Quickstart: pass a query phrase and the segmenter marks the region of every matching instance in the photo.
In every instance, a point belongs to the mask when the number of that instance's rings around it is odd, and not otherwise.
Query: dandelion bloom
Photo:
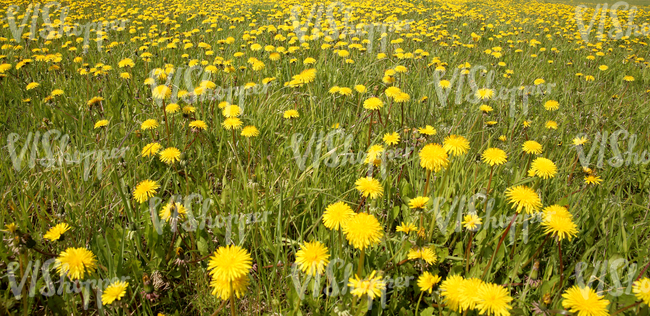
[[[461,291],[464,281],[465,281],[463,277],[458,275],[450,275],[441,283],[440,288],[440,294],[444,299],[444,304],[454,311],[459,311],[461,302]]]
[[[642,279],[633,283],[633,292],[638,300],[643,301],[646,305],[650,305],[650,278],[646,277]]]
[[[119,300],[126,295],[126,290],[128,286],[128,282],[122,281],[117,281],[117,282],[110,284],[103,292],[101,297],[102,301],[102,305],[112,304],[115,300]]]
[[[426,127],[422,128],[418,128],[418,132],[421,134],[428,135],[434,135],[438,132],[430,125],[426,125]]]
[[[450,135],[444,139],[443,145],[444,150],[454,155],[455,156],[459,156],[467,153],[468,149],[470,148],[468,140],[462,136],[454,135]]]
[[[559,109],[559,102],[554,100],[549,100],[544,103],[544,108],[549,111],[555,111],[555,110]]]
[[[342,225],[342,229],[345,234],[348,241],[356,248],[361,250],[379,243],[383,235],[383,231],[381,225],[376,218],[372,215],[364,213],[358,213],[346,221]]]
[[[493,97],[495,93],[494,90],[485,88],[481,88],[483,89],[478,89],[476,93],[475,92],[475,97],[476,97],[482,100],[489,100]]]
[[[330,257],[327,247],[318,241],[313,242],[306,242],[300,246],[300,250],[296,252],[295,256],[296,258],[296,264],[298,264],[301,270],[309,275],[323,274],[325,267],[329,262],[328,258]]]
[[[373,199],[383,196],[383,188],[381,184],[378,180],[371,177],[363,177],[358,179],[355,183],[356,189],[361,193],[363,197],[369,197]]]
[[[395,145],[399,143],[400,137],[398,133],[394,132],[390,134],[388,134],[388,133],[383,136],[383,141],[388,145]]]
[[[205,130],[207,129],[207,125],[204,121],[200,120],[196,120],[189,123],[189,127],[194,129],[195,130]]]
[[[228,105],[223,109],[222,114],[223,116],[227,118],[233,117],[237,117],[241,114],[241,110],[239,106],[235,105]]]
[[[385,95],[389,98],[394,98],[398,96],[402,93],[401,89],[397,87],[391,86],[384,91]]]
[[[153,142],[148,144],[143,148],[141,153],[142,157],[148,157],[156,154],[160,150],[162,146],[158,143],[157,142]]]
[[[352,89],[347,87],[343,87],[339,89],[338,93],[341,95],[348,96],[352,94]]]
[[[180,107],[179,105],[175,103],[170,103],[172,104],[168,104],[165,108],[165,112],[173,114],[173,113],[177,113],[180,109]]]
[[[229,118],[225,119],[222,125],[226,130],[231,130],[240,129],[242,125],[242,121],[238,118],[234,117]]]
[[[363,85],[355,85],[354,88],[358,93],[362,93],[361,94],[366,92],[367,90],[367,88]]]
[[[160,85],[158,86],[152,90],[152,97],[155,99],[164,99],[168,98],[171,94],[171,90],[168,86],[164,85]]]
[[[303,71],[298,75],[297,75],[292,78],[298,82],[298,83],[303,84],[310,83],[314,81],[316,76],[316,69],[312,68],[311,69],[307,69]]]
[[[476,304],[478,303],[478,289],[485,284],[481,279],[475,278],[466,278],[461,284],[460,288],[458,289],[459,293],[460,301],[460,311],[472,310],[476,308]]]
[[[252,266],[252,260],[248,251],[238,246],[231,245],[223,247],[219,247],[210,258],[208,265],[209,272],[214,278],[223,280],[229,282],[247,275],[249,270]]]
[[[463,221],[461,223],[465,228],[471,231],[473,231],[477,230],[478,226],[482,224],[482,219],[475,214],[468,214],[463,217]]]
[[[523,151],[529,154],[540,154],[544,151],[542,145],[535,141],[530,140],[523,143],[522,148]]]
[[[30,90],[34,89],[39,86],[40,86],[40,84],[35,82],[31,82],[33,83],[29,83],[26,87],[26,90]]]
[[[173,218],[183,217],[187,214],[187,210],[186,209],[181,203],[173,202],[169,202],[160,210],[159,214],[160,218],[166,222]]]
[[[423,209],[428,202],[429,201],[429,197],[425,197],[419,196],[414,198],[409,201],[409,207],[412,209]]]
[[[259,135],[259,130],[254,126],[247,126],[242,129],[241,135],[245,137],[255,137]]]
[[[519,213],[522,209],[526,211],[529,215],[534,213],[541,208],[542,204],[539,196],[533,189],[529,188],[523,185],[512,187],[507,189],[505,193],[507,198],[509,202],[513,204],[512,208],[516,207],[516,212]]]
[[[96,271],[96,257],[92,252],[84,248],[73,248],[71,247],[60,253],[58,257],[55,260],[55,266],[58,272],[62,275],[67,275],[72,280],[76,280],[83,279],[86,272],[90,273]]]
[[[557,122],[550,120],[545,123],[545,127],[548,129],[552,129],[556,130],[558,129],[558,125]]]
[[[406,102],[410,100],[410,95],[407,93],[400,93],[399,95],[394,97],[393,100],[397,103],[402,103]]]
[[[599,68],[599,70],[604,71],[608,70],[608,66],[606,65],[600,65]]]
[[[379,98],[375,97],[371,97],[363,102],[363,106],[365,109],[372,110],[377,110],[383,107],[383,103]]]
[[[150,198],[156,193],[156,191],[160,186],[156,181],[152,180],[143,180],[138,184],[133,192],[134,199],[140,203],[146,202]]]
[[[420,248],[411,248],[407,256],[407,259],[412,260],[419,259],[423,259],[426,263],[430,264],[434,264],[437,260],[437,256],[434,250],[428,247],[424,247]]]
[[[234,279],[235,280],[229,281],[224,279],[216,278],[212,278],[210,285],[213,289],[211,294],[217,296],[223,300],[229,300],[232,294],[231,291],[231,284],[236,297],[239,298],[243,295],[249,283],[249,278],[246,274],[242,276]]]
[[[553,236],[557,236],[558,240],[566,238],[570,241],[574,237],[576,236],[578,232],[577,225],[573,221],[571,217],[557,216],[547,216],[543,222],[541,223],[544,228],[544,234],[550,234]]]
[[[561,296],[565,299],[561,302],[563,307],[573,313],[575,313],[579,316],[607,316],[609,313],[607,308],[610,302],[603,297],[597,294],[594,290],[589,287],[580,287],[574,284],[574,286],[565,291]]]
[[[418,278],[417,282],[417,286],[418,285],[421,291],[425,292],[432,293],[432,291],[433,287],[441,281],[441,279],[438,275],[434,275],[429,272],[425,272]]]
[[[355,213],[347,203],[340,201],[335,203],[331,204],[326,207],[326,210],[323,214],[323,222],[326,228],[333,230],[339,230],[345,221],[346,221],[355,215]]]
[[[422,148],[419,153],[421,167],[437,172],[444,168],[448,166],[449,162],[447,152],[441,145],[437,144],[428,144]]]
[[[374,271],[365,279],[360,279],[358,275],[355,275],[355,278],[350,278],[348,285],[352,288],[350,292],[353,295],[357,297],[361,297],[366,294],[371,300],[375,298],[380,296],[382,291],[386,288],[386,284],[380,276],[375,277],[376,271]]]
[[[569,218],[573,217],[572,216],[569,212],[566,207],[558,205],[555,204],[547,207],[542,210],[544,217],[544,221],[549,221],[556,217]]]
[[[636,79],[632,76],[624,76],[623,79],[624,81],[628,82],[632,82]]]
[[[299,117],[299,114],[297,110],[288,110],[283,113],[283,117],[286,119],[297,118]]]
[[[539,85],[545,83],[545,80],[540,78],[539,79],[535,79],[534,81],[534,85]]]
[[[396,227],[396,232],[403,232],[406,234],[408,234],[413,231],[417,231],[417,226],[411,223],[407,223],[401,222],[401,225]]]
[[[109,123],[109,121],[104,119],[105,120],[100,120],[95,123],[94,125],[94,129],[95,129],[107,126]]]
[[[583,136],[584,137],[577,137],[572,140],[573,145],[576,146],[580,146],[588,142],[588,140],[587,138]]]
[[[445,89],[446,89],[450,88],[451,84],[450,81],[446,80],[440,80],[438,84],[439,87]]]
[[[49,230],[48,231],[43,237],[44,239],[48,239],[52,241],[58,240],[63,234],[64,233],[70,229],[69,225],[65,223],[60,223],[62,224],[58,224]]]
[[[52,97],[53,96],[57,96],[65,94],[64,93],[64,91],[60,89],[56,89],[51,92]]]
[[[553,178],[557,173],[557,168],[555,164],[549,159],[541,157],[538,157],[532,162],[530,170],[528,171],[528,175],[532,177],[537,176],[544,179]]]
[[[90,106],[91,106],[100,102],[104,100],[104,98],[100,97],[94,97],[87,101],[87,105]]]
[[[494,110],[493,109],[491,106],[483,104],[479,108],[480,111],[484,113],[488,113]]]
[[[478,287],[478,291],[476,293],[476,307],[481,315],[485,314],[499,316],[506,316],[510,315],[509,309],[512,309],[510,303],[513,299],[509,294],[509,290],[500,285],[491,283],[483,283]]]
[[[507,162],[507,156],[506,152],[498,148],[488,148],[483,152],[482,157],[483,162],[491,166],[497,165],[501,165]]]
[[[160,160],[163,162],[167,164],[172,164],[176,162],[180,161],[181,151],[174,147],[170,147],[163,150],[159,152]]]
[[[589,175],[584,178],[585,185],[586,184],[592,184],[599,185],[603,180],[598,176],[593,175]]]
[[[143,130],[156,129],[159,125],[159,123],[154,119],[146,119],[141,125],[141,129]]]

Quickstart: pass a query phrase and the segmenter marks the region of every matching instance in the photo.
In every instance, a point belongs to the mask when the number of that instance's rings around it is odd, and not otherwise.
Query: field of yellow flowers
[[[277,0],[120,0],[52,1],[0,0],[0,134],[3,143],[0,164],[0,315],[576,315],[580,316],[649,315],[650,293],[650,103],[650,9],[640,1],[604,3],[474,0],[317,1]]]

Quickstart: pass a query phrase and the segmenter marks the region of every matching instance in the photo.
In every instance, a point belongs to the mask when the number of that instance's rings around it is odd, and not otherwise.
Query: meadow
[[[0,134],[2,142],[0,165],[0,315],[576,315],[581,316],[650,315],[650,127],[649,8],[643,1],[605,4],[561,1],[423,0],[317,2],[311,1],[74,0],[55,2],[0,0]]]

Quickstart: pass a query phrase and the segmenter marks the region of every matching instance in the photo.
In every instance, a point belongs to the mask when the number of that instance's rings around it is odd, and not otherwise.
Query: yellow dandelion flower
[[[300,246],[300,250],[296,252],[295,256],[296,258],[296,264],[298,264],[301,270],[309,275],[323,274],[325,267],[329,262],[328,258],[330,257],[327,247],[318,241],[313,242],[306,242]]]
[[[364,213],[358,213],[342,223],[342,230],[345,234],[347,239],[353,247],[360,249],[364,249],[379,243],[383,235],[383,231],[381,225],[376,218],[372,215]]]
[[[62,275],[67,275],[72,280],[78,280],[83,279],[85,274],[94,272],[96,269],[96,257],[92,252],[84,248],[73,248],[71,247],[60,253],[59,255],[55,260],[55,266],[58,272]]]
[[[70,229],[69,225],[65,223],[60,223],[62,224],[58,224],[49,230],[48,231],[42,238],[47,239],[51,241],[55,241],[59,239],[63,234],[64,233]]]
[[[378,180],[371,177],[363,177],[358,179],[355,183],[356,189],[361,193],[363,197],[374,199],[383,196],[383,187]]]
[[[152,180],[143,180],[138,184],[133,192],[134,199],[140,203],[146,202],[150,198],[156,193],[156,191],[160,186],[156,181]]]
[[[344,202],[340,201],[335,203],[334,203],[327,206],[322,218],[325,227],[331,230],[339,230],[343,224],[353,216],[356,215],[349,205]]]

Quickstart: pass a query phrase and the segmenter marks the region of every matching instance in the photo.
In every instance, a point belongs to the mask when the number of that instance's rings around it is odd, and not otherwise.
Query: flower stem
[[[466,274],[468,273],[470,257],[470,251],[474,235],[474,233],[475,232],[471,231],[470,234],[469,242],[468,242],[466,250]]]
[[[506,236],[516,219],[519,213],[516,213],[508,226],[505,230],[501,237],[499,241],[496,249],[493,253],[483,274],[481,278],[482,279],[484,278],[491,267],[493,260],[495,256],[498,252]]]
[[[422,291],[420,295],[416,306],[416,310],[414,315],[417,316],[418,314],[419,309],[419,305],[421,301],[422,297],[424,293],[424,291]]]
[[[558,290],[559,291],[561,291],[563,283],[564,275],[564,270],[562,254],[561,245],[561,241],[558,237],[558,249],[560,265],[560,284]]]
[[[430,181],[431,174],[431,170],[427,170],[427,178],[424,190],[424,192],[423,196],[427,197],[428,189]]]
[[[368,139],[368,147],[370,147],[371,139],[371,134],[373,121],[373,117],[374,111],[371,111],[369,126]]]
[[[618,310],[611,314],[611,316],[617,315],[618,314],[624,312],[624,311],[634,307],[642,303],[641,301],[640,301],[633,304],[627,306]]]
[[[236,316],[237,315],[235,305],[235,301],[233,289],[232,281],[230,281],[230,300],[231,314],[232,316]]]
[[[364,260],[365,254],[365,249],[362,249],[360,255],[359,261],[359,265],[357,271],[357,275],[360,279],[362,277],[361,275],[362,273]]]

